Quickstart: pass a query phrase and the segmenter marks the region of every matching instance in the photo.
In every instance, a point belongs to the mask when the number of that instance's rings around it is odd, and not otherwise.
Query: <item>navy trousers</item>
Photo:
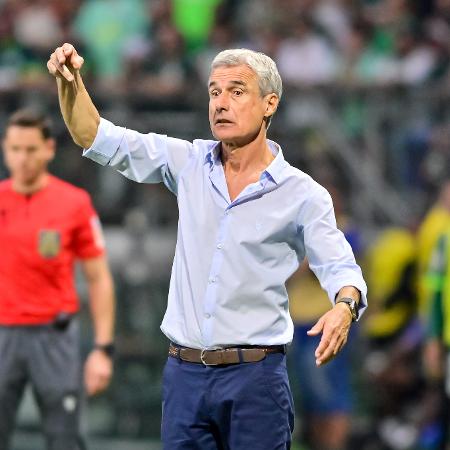
[[[162,433],[163,450],[281,450],[290,449],[294,420],[294,407],[286,370],[286,356],[280,353],[275,353],[258,362],[219,366],[205,366],[201,364],[185,362],[172,357],[168,358],[163,375]]]

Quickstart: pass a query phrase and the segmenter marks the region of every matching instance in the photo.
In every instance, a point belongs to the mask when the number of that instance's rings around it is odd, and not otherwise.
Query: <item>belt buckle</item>
[[[204,359],[205,355],[208,350],[204,349],[201,350],[200,358],[203,365],[208,366],[216,366],[220,364],[218,363],[207,363]]]

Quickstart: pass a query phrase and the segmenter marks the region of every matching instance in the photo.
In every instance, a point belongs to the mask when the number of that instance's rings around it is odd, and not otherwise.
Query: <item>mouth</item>
[[[215,125],[232,124],[233,122],[227,119],[222,118],[215,120]]]

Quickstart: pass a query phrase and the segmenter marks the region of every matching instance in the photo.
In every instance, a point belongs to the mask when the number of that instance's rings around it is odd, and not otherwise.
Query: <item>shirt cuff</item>
[[[90,148],[83,150],[83,156],[88,158],[104,166],[109,164],[109,163],[118,150],[125,134],[126,128],[120,127],[105,119],[101,118],[97,133],[93,143]]]
[[[367,296],[367,287],[364,281],[360,279],[351,277],[344,279],[340,280],[334,283],[328,293],[330,298],[335,305],[335,299],[341,288],[345,286],[352,286],[359,290],[361,296],[360,300],[358,304],[358,321],[366,309],[368,305]]]

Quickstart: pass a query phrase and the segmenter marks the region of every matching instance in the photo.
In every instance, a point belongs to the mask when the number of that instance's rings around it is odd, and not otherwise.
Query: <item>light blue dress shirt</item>
[[[190,142],[152,133],[144,134],[117,126],[102,118],[94,144],[82,154],[102,165],[109,165],[130,179],[142,183],[162,182],[177,196],[179,215],[177,242],[171,277],[167,308],[161,327],[164,334],[175,343],[194,348],[216,348],[235,345],[274,345],[291,343],[293,336],[293,325],[289,312],[288,298],[285,283],[306,255],[312,269],[332,302],[342,286],[352,285],[361,291],[360,314],[367,306],[365,282],[348,243],[337,228],[331,198],[327,191],[309,176],[289,164],[284,158],[281,149],[276,143],[268,141],[275,158],[262,174],[258,182],[248,185],[234,201],[230,200],[220,156],[218,142],[210,140],[197,140]]]

